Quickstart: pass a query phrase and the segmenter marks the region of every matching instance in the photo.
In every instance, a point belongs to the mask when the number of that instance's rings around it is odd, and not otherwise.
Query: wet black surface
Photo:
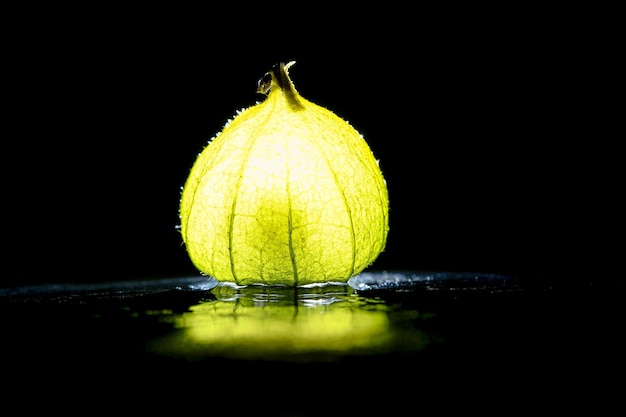
[[[400,273],[364,274],[346,286],[331,289],[303,289],[286,303],[302,305],[304,299],[318,299],[325,307],[299,307],[301,312],[313,308],[329,315],[328,305],[348,301],[353,312],[375,306],[385,312],[394,338],[377,351],[355,353],[326,351],[297,356],[281,345],[276,356],[235,357],[217,353],[198,343],[195,355],[186,355],[184,345],[175,356],[147,347],[176,333],[180,318],[188,317],[194,306],[218,306],[229,302],[215,284],[202,277],[154,281],[80,285],[50,285],[5,289],[0,292],[4,378],[12,383],[4,391],[5,399],[36,397],[52,408],[72,408],[76,401],[88,401],[90,409],[115,409],[122,407],[150,413],[167,406],[213,414],[218,408],[236,415],[253,413],[278,416],[355,414],[368,415],[394,415],[401,410],[454,410],[536,412],[548,408],[554,411],[582,407],[597,411],[611,406],[623,395],[624,347],[624,289],[620,286],[600,288],[582,284],[568,287],[545,280],[474,274],[414,274]],[[253,289],[254,294],[234,289],[226,290],[239,294],[239,321],[258,312],[268,313],[270,304],[246,306],[245,301],[271,298],[273,289]]]

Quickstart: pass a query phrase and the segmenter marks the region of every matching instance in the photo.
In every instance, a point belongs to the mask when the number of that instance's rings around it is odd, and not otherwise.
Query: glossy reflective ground
[[[430,343],[430,337],[412,323],[421,316],[417,310],[403,310],[400,314],[380,298],[359,296],[349,285],[330,285],[297,289],[280,287],[251,286],[246,288],[219,285],[211,290],[212,297],[190,307],[189,311],[169,318],[174,325],[175,331],[165,337],[154,340],[149,345],[149,351],[163,354],[189,358],[196,357],[217,356],[241,359],[260,359],[310,361],[335,360],[339,357],[378,354],[402,350],[416,351],[422,349]]]
[[[565,391],[570,396],[586,384],[597,387],[603,370],[623,370],[621,313],[624,309],[620,292],[600,293],[556,287],[550,280],[475,273],[430,272],[365,272],[346,283],[293,288],[260,286],[236,287],[203,277],[80,285],[64,284],[0,289],[3,358],[13,365],[5,374],[15,392],[64,392],[71,397],[79,395],[104,406],[121,397],[130,397],[141,410],[171,404],[205,405],[209,409],[228,407],[234,412],[276,416],[325,415],[334,412],[368,415],[378,406],[378,415],[408,407],[437,406],[440,411],[470,397],[484,406],[505,398],[519,409],[532,409],[541,398],[553,400]]]

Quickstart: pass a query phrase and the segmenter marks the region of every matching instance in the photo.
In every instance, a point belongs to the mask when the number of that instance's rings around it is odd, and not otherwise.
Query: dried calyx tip
[[[288,73],[289,68],[295,64],[295,61],[289,61],[290,62],[286,63],[281,62],[273,66],[271,70],[266,73],[258,82],[257,92],[267,95],[271,89],[273,80],[277,83],[280,88],[283,89],[291,84]]]

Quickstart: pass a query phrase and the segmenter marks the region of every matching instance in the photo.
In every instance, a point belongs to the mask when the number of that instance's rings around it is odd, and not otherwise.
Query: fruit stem
[[[277,64],[258,81],[258,85],[257,92],[267,95],[270,93],[273,87],[277,87],[283,94],[287,100],[288,104],[295,110],[301,110],[305,108],[298,99],[299,96],[292,81],[291,80],[288,73],[288,70],[296,61],[291,61],[286,64],[282,63]]]

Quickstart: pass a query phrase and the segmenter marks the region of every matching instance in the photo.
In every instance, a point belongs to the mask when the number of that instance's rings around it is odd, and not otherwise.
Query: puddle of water
[[[430,344],[430,337],[418,328],[400,325],[400,315],[394,318],[389,306],[382,300],[358,295],[354,289],[347,285],[331,285],[302,288],[252,286],[239,288],[229,285],[219,285],[210,290],[213,298],[189,307],[189,311],[168,319],[173,322],[175,329],[172,333],[147,343],[149,351],[167,355],[189,358],[217,356],[241,359],[304,360],[326,360],[348,355],[370,355],[392,352],[399,349],[420,350]],[[403,312],[402,317],[419,318],[419,311]]]

